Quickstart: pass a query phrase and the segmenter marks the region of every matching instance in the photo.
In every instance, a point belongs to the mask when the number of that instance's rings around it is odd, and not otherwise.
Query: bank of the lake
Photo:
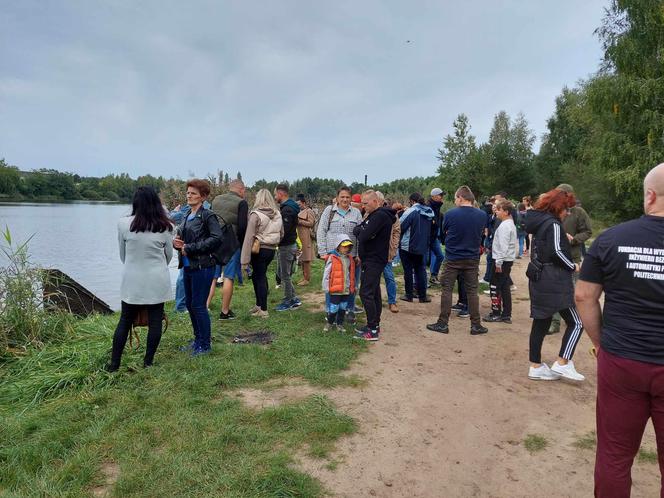
[[[9,227],[13,240],[19,243],[30,239],[29,250],[33,262],[43,267],[60,269],[108,303],[114,310],[120,307],[119,291],[121,280],[122,265],[119,256],[117,236],[117,223],[120,218],[129,214],[131,209],[130,205],[104,202],[36,203],[31,202],[17,203],[0,202],[0,228]],[[175,257],[171,265],[172,282],[174,283],[177,272]]]

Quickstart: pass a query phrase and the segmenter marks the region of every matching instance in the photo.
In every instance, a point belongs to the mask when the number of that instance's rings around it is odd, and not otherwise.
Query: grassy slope
[[[307,305],[296,311],[272,314],[268,320],[247,318],[247,310],[254,304],[251,283],[237,289],[232,309],[242,318],[223,324],[218,321],[219,294],[213,307],[213,354],[195,359],[177,351],[191,336],[188,315],[172,315],[171,327],[164,336],[152,368],[140,369],[143,350],[125,353],[120,374],[108,375],[100,370],[107,359],[117,317],[94,317],[81,322],[74,337],[60,344],[52,344],[26,358],[0,366],[0,494],[11,496],[89,496],[93,488],[106,482],[102,469],[110,463],[119,465],[119,477],[109,491],[114,496],[316,496],[324,493],[317,481],[293,468],[292,456],[300,447],[317,457],[325,457],[338,437],[355,431],[353,419],[338,413],[324,396],[316,395],[296,403],[255,411],[247,408],[228,390],[259,384],[271,379],[296,376],[323,387],[356,381],[339,375],[365,347],[347,335],[321,334],[321,314],[307,311]],[[278,336],[271,346],[235,345],[228,342],[235,333],[268,328]],[[320,268],[318,264],[310,290],[318,289]],[[270,302],[274,306],[283,294],[271,289]]]

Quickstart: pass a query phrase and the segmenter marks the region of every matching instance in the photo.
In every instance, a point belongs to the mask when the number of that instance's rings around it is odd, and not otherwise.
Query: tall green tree
[[[465,114],[459,114],[452,124],[453,133],[445,136],[443,140],[443,147],[438,149],[437,159],[441,162],[438,168],[439,182],[446,191],[453,192],[460,185],[467,184],[476,190],[481,177],[480,165],[475,136],[471,135],[471,128],[468,118]]]
[[[20,180],[20,176],[18,168],[8,165],[4,159],[0,159],[0,195],[5,195],[9,196],[17,193],[19,188]]]

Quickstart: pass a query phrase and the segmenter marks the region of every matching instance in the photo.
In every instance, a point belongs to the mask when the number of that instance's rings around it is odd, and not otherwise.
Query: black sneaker
[[[465,308],[462,304],[458,303],[455,303],[451,308],[452,311],[454,311],[458,312],[464,310]]]
[[[501,317],[500,321],[504,323],[511,324],[512,324],[511,316],[501,316]]]
[[[474,326],[471,326],[470,334],[473,335],[478,335],[485,334],[488,332],[488,328],[485,327],[480,325],[476,326],[477,325],[472,325]]]
[[[501,322],[502,320],[501,315],[489,314],[482,318],[483,321],[488,322]]]
[[[420,303],[428,303],[432,301],[431,297],[427,296],[423,297],[420,297],[419,300]]]
[[[437,322],[433,324],[427,324],[426,327],[428,330],[440,333],[447,334],[449,333],[449,328],[447,324],[439,323],[441,322]]]
[[[402,295],[400,298],[400,300],[408,302],[413,302],[413,297],[411,296],[406,295]]]
[[[432,275],[429,280],[429,284],[432,286],[440,285],[440,282],[437,276],[436,275]]]
[[[457,317],[466,318],[470,316],[470,314],[468,310],[467,309],[463,309],[457,313]]]
[[[224,313],[222,310],[220,313],[219,319],[222,320],[232,320],[236,318],[236,316],[233,312],[230,308],[228,313]]]

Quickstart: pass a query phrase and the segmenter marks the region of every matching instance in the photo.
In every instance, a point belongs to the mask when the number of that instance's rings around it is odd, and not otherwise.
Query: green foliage
[[[540,435],[536,434],[528,434],[524,441],[524,445],[527,450],[531,453],[538,452],[544,450],[548,446],[548,442],[546,438]]]
[[[65,338],[71,331],[71,318],[63,313],[46,310],[44,298],[41,292],[44,276],[40,269],[30,263],[28,248],[29,240],[18,244],[13,241],[8,226],[2,234],[3,242],[0,246],[0,251],[6,260],[0,268],[0,355],[4,357],[14,354],[23,354],[30,346],[41,347],[46,341]]]
[[[7,164],[4,159],[0,159],[0,195],[11,196],[16,194],[19,190],[20,176],[18,168]]]

